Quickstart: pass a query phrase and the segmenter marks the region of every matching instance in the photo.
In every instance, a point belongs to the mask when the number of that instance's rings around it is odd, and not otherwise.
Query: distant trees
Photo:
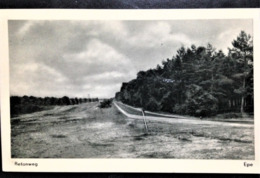
[[[151,111],[162,111],[181,114],[186,114],[198,116],[208,116],[226,112],[243,112],[253,113],[253,41],[251,36],[242,31],[232,43],[233,48],[229,50],[228,55],[225,55],[222,50],[217,51],[210,43],[205,47],[192,45],[188,48],[182,47],[178,50],[176,55],[169,59],[162,61],[162,65],[157,65],[157,68],[138,72],[137,78],[127,83],[123,83],[120,92],[116,93],[116,99],[128,104],[144,108]]]
[[[43,110],[47,108],[46,107],[58,105],[72,105],[84,103],[89,102],[96,102],[100,100],[97,98],[71,98],[65,96],[61,98],[51,97],[43,97],[45,98],[30,96],[29,97],[25,95],[25,96],[22,97],[18,96],[11,96],[10,99],[10,103],[11,117],[21,114],[30,113]]]

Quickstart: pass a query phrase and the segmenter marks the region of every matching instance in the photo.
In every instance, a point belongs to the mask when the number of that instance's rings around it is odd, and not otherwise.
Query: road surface
[[[98,103],[84,103],[84,104],[69,106],[58,106],[53,109],[19,116],[11,119],[11,131],[12,157],[15,158],[164,158],[187,159],[254,159],[254,125],[251,123],[246,124],[203,121],[190,118],[185,119],[160,117],[151,119],[147,118],[147,122],[149,133],[145,135],[143,120],[138,118],[130,118],[126,116],[113,104],[111,108],[103,109],[98,108]],[[127,108],[119,107],[126,112]]]

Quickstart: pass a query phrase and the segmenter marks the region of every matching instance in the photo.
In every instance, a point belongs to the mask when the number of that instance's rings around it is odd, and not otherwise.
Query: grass
[[[180,123],[172,124],[156,121],[147,121],[149,133],[145,134],[143,121],[136,119],[130,119],[121,114],[114,106],[102,109],[97,107],[97,103],[78,105],[76,109],[65,112],[70,108],[66,106],[62,106],[53,110],[35,113],[28,115],[23,115],[15,119],[20,121],[12,125],[12,157],[19,158],[122,158],[163,158],[186,159],[254,159],[254,131],[253,127],[235,127],[223,124],[224,125],[204,125],[178,122]],[[30,124],[23,121],[30,121]],[[45,113],[53,113],[50,115]]]

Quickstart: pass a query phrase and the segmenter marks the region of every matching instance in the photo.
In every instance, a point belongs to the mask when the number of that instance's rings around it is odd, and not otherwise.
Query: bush
[[[148,103],[145,105],[145,109],[151,111],[159,111],[160,109],[160,103],[155,100],[154,98],[150,98]]]
[[[220,118],[225,119],[238,118],[242,118],[242,114],[240,113],[236,113],[232,112],[230,113],[218,114],[217,117]]]
[[[42,106],[40,106],[32,104],[27,104],[23,105],[16,105],[11,107],[11,117],[14,117],[19,115],[20,114],[26,114],[35,112],[44,110],[45,108]]]
[[[101,108],[108,108],[112,106],[112,101],[114,100],[110,99],[106,99],[102,101],[99,106]]]
[[[160,106],[161,104],[161,110],[165,112],[169,112],[169,113],[173,112],[173,107],[175,104],[176,103],[174,95],[172,93],[168,92],[169,93],[165,94],[166,95],[162,98],[161,102]]]
[[[185,114],[186,112],[186,105],[185,104],[183,105],[176,104],[173,108],[172,112],[173,110],[173,113],[178,114]]]
[[[202,117],[215,115],[217,113],[218,109],[218,100],[212,95],[206,91],[202,89],[203,88],[195,85],[192,85],[188,91],[188,97],[186,101],[185,100],[186,110],[186,114],[194,115],[195,116],[202,116]]]

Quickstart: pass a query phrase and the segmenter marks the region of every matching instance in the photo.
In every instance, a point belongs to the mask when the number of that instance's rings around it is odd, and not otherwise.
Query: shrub
[[[186,114],[186,105],[185,104],[181,105],[180,104],[176,104],[173,108],[173,110],[172,108],[173,113],[180,114]]]
[[[242,114],[240,113],[229,112],[231,113],[218,114],[217,117],[220,118],[226,119],[237,118],[241,118],[242,116]]]
[[[217,111],[218,107],[218,101],[215,97],[210,94],[206,92],[204,94],[197,96],[193,96],[193,98],[189,98],[186,102],[187,112],[187,114],[189,114],[197,116],[203,116],[201,117],[215,115]]]
[[[101,102],[100,103],[99,107],[102,108],[107,108],[111,107],[112,103],[112,99],[106,99]]]
[[[173,112],[173,108],[176,102],[175,103],[175,98],[172,93],[169,92],[162,98],[161,103],[161,110],[167,112],[171,112],[169,113]]]
[[[159,111],[160,109],[160,103],[155,100],[154,98],[150,98],[148,103],[145,105],[145,109],[151,111]]]

